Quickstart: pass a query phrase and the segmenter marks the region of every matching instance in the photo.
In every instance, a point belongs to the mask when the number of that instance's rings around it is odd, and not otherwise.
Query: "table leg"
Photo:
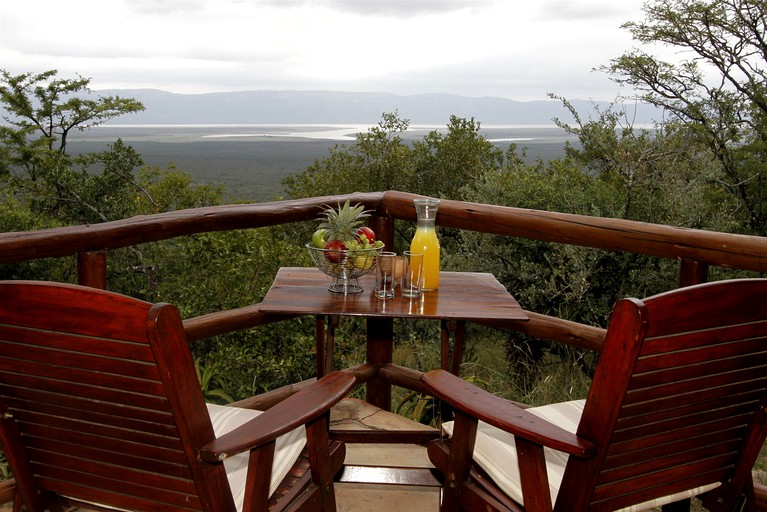
[[[322,378],[325,374],[325,315],[316,315],[315,335],[316,347],[316,355],[317,379]]]
[[[333,371],[333,358],[334,354],[335,332],[340,320],[340,317],[336,315],[332,315],[328,317],[327,333],[325,347],[325,375]]]
[[[392,362],[393,354],[393,319],[382,317],[367,317],[367,360],[376,370],[380,370],[385,364]],[[377,375],[366,383],[366,401],[371,404],[387,411],[391,410],[391,385]]]
[[[338,326],[340,317],[335,315],[329,315],[327,321],[327,332],[325,329],[325,315],[316,315],[316,337],[317,379],[333,371],[334,342],[336,326]]]
[[[455,375],[459,375],[466,327],[466,321],[462,320],[441,320],[441,369],[449,371]],[[453,346],[451,351],[450,342],[451,333],[453,338]]]
[[[449,370],[451,366],[450,363],[450,328],[449,324],[447,320],[442,320],[441,323],[441,361],[440,368],[444,370]]]

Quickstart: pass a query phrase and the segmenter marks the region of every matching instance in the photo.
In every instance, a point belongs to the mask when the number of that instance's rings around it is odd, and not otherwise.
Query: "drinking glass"
[[[402,278],[402,295],[409,298],[420,297],[423,278],[423,253],[410,251],[404,251]]]
[[[377,264],[375,270],[375,295],[379,298],[385,299],[394,297],[394,292],[397,282],[395,275],[397,268],[397,262],[398,258],[395,252],[379,252]]]

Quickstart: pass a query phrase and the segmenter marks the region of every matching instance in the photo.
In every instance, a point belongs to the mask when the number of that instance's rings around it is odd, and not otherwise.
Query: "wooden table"
[[[393,350],[393,318],[436,319],[442,321],[442,367],[457,373],[459,368],[466,322],[474,320],[495,319],[526,321],[528,317],[514,298],[492,274],[465,272],[441,272],[439,290],[422,293],[420,299],[403,298],[398,291],[393,299],[378,299],[373,292],[374,286],[372,275],[363,276],[360,281],[365,290],[355,294],[341,294],[330,292],[327,288],[331,279],[316,268],[288,267],[279,270],[274,282],[260,305],[260,311],[268,313],[299,314],[315,315],[317,319],[317,341],[318,377],[331,370],[334,329],[339,316],[361,316],[367,318],[367,363],[377,370],[391,365]],[[375,376],[367,384],[367,402],[389,411],[391,399],[391,383]],[[450,333],[455,333],[451,359]],[[325,318],[330,318],[325,333]]]

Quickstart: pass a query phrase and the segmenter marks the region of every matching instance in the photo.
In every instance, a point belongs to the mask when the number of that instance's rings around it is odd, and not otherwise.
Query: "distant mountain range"
[[[267,90],[198,94],[180,94],[150,89],[114,89],[93,91],[98,95],[128,97],[138,100],[145,106],[146,111],[121,117],[111,124],[335,124],[343,123],[374,124],[381,121],[383,113],[398,112],[401,118],[410,120],[411,124],[446,125],[452,115],[468,119],[473,118],[484,125],[496,124],[509,125],[552,125],[554,117],[572,123],[569,113],[560,101],[518,101],[495,97],[470,97],[442,94],[400,95],[373,92],[367,93],[324,91],[283,91]],[[650,123],[661,116],[650,105],[632,104],[625,106],[630,112],[635,124]],[[569,100],[584,120],[596,114],[595,105],[604,110],[610,105],[605,102],[594,102],[583,100]]]

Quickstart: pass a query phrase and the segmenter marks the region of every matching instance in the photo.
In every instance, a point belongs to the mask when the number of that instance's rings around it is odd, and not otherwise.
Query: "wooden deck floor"
[[[425,447],[411,444],[363,444],[347,443],[346,465],[354,467],[371,467],[370,474],[355,474],[344,477],[343,480],[367,480],[367,483],[355,481],[343,481],[336,484],[337,507],[339,512],[401,512],[405,510],[412,512],[438,512],[440,489],[437,481],[429,478],[427,473],[434,468],[427,457]],[[352,399],[346,399],[333,409],[331,419],[331,430],[363,429],[370,430],[393,430],[412,429],[433,430],[428,427],[410,421],[402,417],[376,408],[363,401]],[[425,485],[405,485],[394,483],[381,484],[375,482],[380,476],[376,468],[398,468],[402,471],[419,470],[426,475],[422,480]]]

